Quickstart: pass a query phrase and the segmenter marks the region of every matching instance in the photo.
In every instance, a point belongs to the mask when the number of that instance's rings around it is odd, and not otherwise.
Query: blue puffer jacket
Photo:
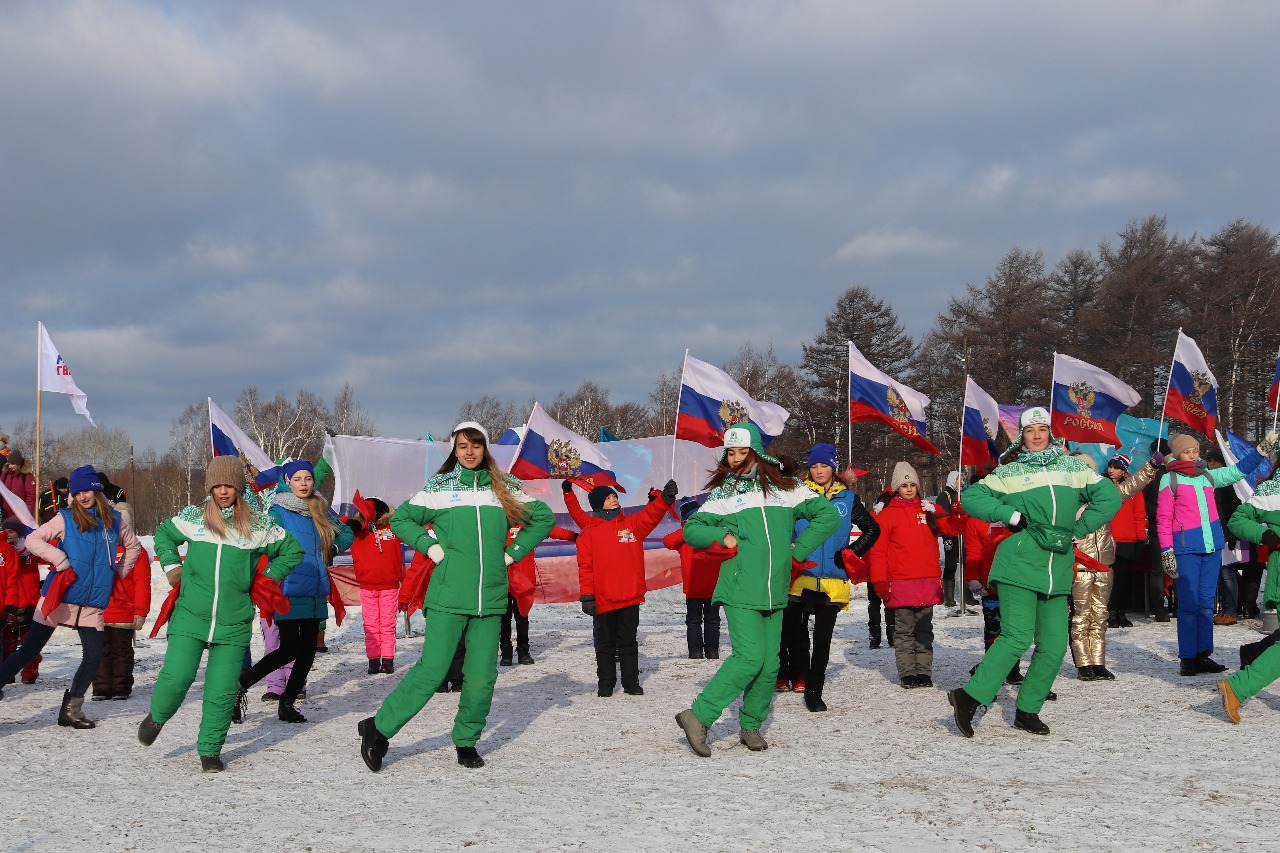
[[[270,507],[270,513],[279,525],[298,540],[306,556],[283,581],[282,590],[291,602],[290,612],[278,615],[278,619],[326,619],[328,615],[327,597],[330,591],[330,583],[320,538],[312,519],[278,505]],[[339,554],[349,548],[355,536],[348,526],[339,522],[331,510],[330,518],[337,530],[334,544]]]
[[[879,525],[855,492],[836,482],[823,488],[806,479],[803,483],[816,493],[827,498],[840,515],[840,526],[807,558],[817,563],[816,567],[805,570],[803,574],[811,577],[847,580],[843,565],[836,566],[836,553],[848,545],[851,528],[855,523],[863,533],[855,543],[854,551],[860,556],[868,551],[879,535]],[[809,520],[799,518],[795,527],[796,537],[809,525]]]
[[[69,509],[58,511],[63,517],[65,532],[61,546],[78,578],[67,589],[63,597],[64,603],[101,608],[105,608],[109,601],[115,577],[115,564],[120,531],[121,515],[112,510],[112,526],[105,530],[99,526],[83,533],[79,530]],[[55,573],[50,572],[42,588],[42,595],[47,592]],[[96,518],[96,508],[89,508],[88,512]]]

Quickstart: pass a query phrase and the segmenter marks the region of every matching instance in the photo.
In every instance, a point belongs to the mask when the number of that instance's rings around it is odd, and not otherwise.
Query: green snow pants
[[[1254,696],[1280,677],[1280,643],[1270,646],[1248,666],[1232,675],[1227,680],[1237,698],[1242,702]]]
[[[194,681],[204,651],[208,650],[203,697],[203,706],[197,741],[197,753],[202,756],[219,755],[226,739],[239,687],[239,677],[248,644],[210,644],[190,637],[170,635],[163,665],[157,677],[151,704],[151,718],[162,726],[175,715]]]
[[[781,640],[784,609],[766,611],[733,607],[726,605],[724,609],[731,645],[731,652],[694,702],[692,709],[699,721],[710,727],[740,694],[743,698],[739,714],[740,727],[745,730],[759,730],[769,714],[780,667],[779,651]]]
[[[1067,651],[1069,633],[1068,594],[1048,595],[1002,582],[998,588],[1001,622],[1000,634],[985,654],[975,673],[962,689],[983,705],[991,705],[1009,672],[1034,641],[1035,650],[1016,700],[1016,709],[1038,715],[1047,697]]]
[[[448,673],[460,638],[465,635],[465,655],[463,665],[463,684],[452,734],[454,746],[471,747],[477,743],[487,720],[497,679],[497,658],[502,615],[474,616],[431,610],[425,616],[423,654],[385,699],[375,716],[376,729],[388,738],[393,737],[426,705]]]

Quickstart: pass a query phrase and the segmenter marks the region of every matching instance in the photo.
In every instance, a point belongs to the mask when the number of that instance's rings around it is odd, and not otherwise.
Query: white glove
[[[171,587],[177,586],[180,581],[182,572],[182,566],[178,565],[170,568],[165,571],[166,578]]]
[[[1177,568],[1175,552],[1172,548],[1162,549],[1161,556],[1163,572],[1173,579],[1177,579],[1179,575]]]
[[[985,593],[983,586],[980,581],[974,580],[969,580],[968,585],[971,594],[976,598],[981,598]]]
[[[513,564],[515,561],[511,555],[504,552],[504,559],[505,565],[509,566]]]
[[[1263,440],[1257,447],[1258,452],[1265,457],[1269,456],[1276,448],[1280,441],[1280,435],[1273,431],[1266,434]]]
[[[443,548],[438,544],[432,544],[427,550],[426,555],[434,563],[438,565],[445,559],[445,553]]]
[[[922,503],[922,508],[924,512],[931,513],[936,513],[936,506],[933,501],[923,500]]]

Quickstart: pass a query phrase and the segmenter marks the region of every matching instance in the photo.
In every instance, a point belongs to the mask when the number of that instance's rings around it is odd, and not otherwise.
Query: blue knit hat
[[[834,469],[837,467],[837,450],[833,445],[825,443],[814,444],[808,453],[807,464],[811,466],[815,464],[824,464]]]
[[[291,479],[293,475],[301,471],[309,471],[314,477],[314,469],[312,465],[308,460],[293,460],[286,463],[281,467],[286,480]]]
[[[69,488],[72,495],[84,491],[103,491],[103,486],[96,470],[91,466],[82,466],[72,471],[69,477]]]

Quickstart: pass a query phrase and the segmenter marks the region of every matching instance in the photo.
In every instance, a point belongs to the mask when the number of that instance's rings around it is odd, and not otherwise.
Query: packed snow
[[[951,618],[936,608],[935,689],[902,690],[897,683],[892,649],[869,650],[864,602],[858,601],[838,621],[825,697],[829,713],[809,713],[797,694],[778,694],[765,732],[770,749],[752,753],[738,743],[735,707],[712,728],[712,758],[694,757],[673,720],[716,669],[717,661],[687,660],[680,589],[653,592],[641,611],[642,696],[596,697],[590,620],[574,605],[535,605],[531,629],[535,666],[501,667],[488,727],[478,746],[488,764],[477,771],[457,765],[449,734],[458,694],[439,694],[393,741],[381,774],[370,773],[359,758],[356,722],[372,713],[401,675],[367,675],[359,610],[327,634],[329,653],[316,657],[301,725],[282,724],[255,691],[246,723],[233,727],[223,752],[227,772],[201,775],[195,747],[201,680],[152,748],[135,740],[167,644],[158,638],[137,649],[136,688],[130,700],[84,703],[97,729],[79,732],[56,726],[57,704],[80,658],[74,632],[60,629],[46,650],[38,685],[9,685],[0,706],[0,742],[4,747],[3,847],[22,851],[341,850],[807,850],[1022,849],[1263,850],[1271,847],[1273,820],[1267,817],[1280,777],[1267,746],[1280,739],[1280,694],[1267,690],[1244,706],[1242,726],[1228,724],[1210,676],[1178,676],[1175,626],[1137,618],[1133,628],[1109,631],[1109,663],[1117,681],[1079,683],[1069,656],[1042,717],[1054,730],[1045,738],[1012,729],[1013,690],[1007,686],[967,741],[953,727],[944,689],[961,684],[980,654],[982,618],[975,614]],[[1219,659],[1234,666],[1238,644],[1258,638],[1257,626],[1244,624],[1217,629]],[[419,657],[422,637],[401,639],[397,659],[401,671]]]

